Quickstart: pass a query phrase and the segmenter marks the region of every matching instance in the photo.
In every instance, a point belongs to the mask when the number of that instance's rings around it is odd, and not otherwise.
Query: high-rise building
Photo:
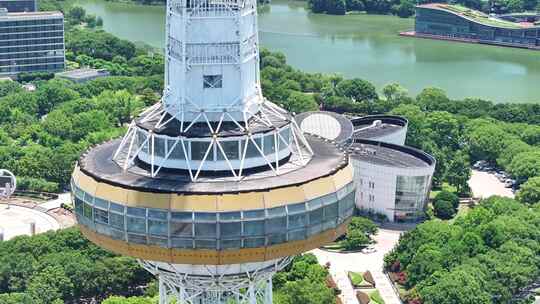
[[[0,0],[0,8],[4,8],[8,10],[8,12],[12,13],[19,12],[35,12],[38,10],[37,5],[37,0]]]
[[[0,75],[13,75],[22,72],[55,71],[64,69],[65,63],[64,34],[64,18],[62,12],[42,12],[20,13],[10,13],[0,10]]]
[[[272,303],[272,275],[287,265],[291,256],[316,248],[333,240],[344,233],[354,209],[354,188],[352,167],[347,154],[336,145],[319,137],[303,134],[291,114],[263,97],[260,82],[256,0],[168,0],[166,12],[165,88],[162,100],[134,119],[124,137],[94,147],[81,157],[73,173],[72,185],[76,215],[82,234],[100,246],[118,253],[138,258],[144,267],[159,278],[160,303],[218,304],[227,303]]]

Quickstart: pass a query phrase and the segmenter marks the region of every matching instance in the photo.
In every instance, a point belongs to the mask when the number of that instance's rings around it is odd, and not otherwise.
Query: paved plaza
[[[361,253],[340,253],[330,252],[318,249],[311,251],[318,257],[319,263],[323,265],[330,261],[330,272],[335,281],[342,293],[342,299],[344,304],[358,304],[353,288],[347,277],[347,271],[360,272],[364,272],[368,270],[372,273],[379,291],[386,304],[402,304],[398,296],[393,289],[390,280],[383,273],[383,263],[384,255],[392,249],[398,243],[399,235],[404,231],[398,230],[379,229],[379,233],[372,238],[378,242],[375,244],[376,252],[367,254]]]
[[[487,198],[493,195],[514,198],[514,194],[510,188],[506,188],[502,182],[498,180],[496,176],[487,172],[475,170],[472,170],[471,178],[468,183],[473,193],[473,197],[478,198]]]
[[[0,204],[0,230],[2,230],[4,235],[4,240],[8,240],[19,235],[30,235],[30,223],[35,222],[36,230],[36,234],[48,231],[49,230],[56,230],[60,228],[60,225],[56,219],[50,215],[37,210],[19,206],[11,205],[9,207],[5,204]]]

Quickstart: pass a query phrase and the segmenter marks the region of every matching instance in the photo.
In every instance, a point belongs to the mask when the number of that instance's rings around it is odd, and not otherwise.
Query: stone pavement
[[[374,246],[377,250],[373,253],[365,254],[360,252],[356,253],[340,253],[330,252],[318,249],[313,250],[312,253],[316,255],[320,264],[324,265],[330,261],[330,273],[334,279],[339,289],[342,290],[342,299],[345,304],[358,304],[353,288],[347,277],[347,271],[362,272],[369,270],[375,279],[377,288],[386,304],[401,304],[399,297],[394,290],[389,279],[383,272],[383,261],[384,255],[392,249],[398,243],[399,235],[404,231],[385,229],[380,228],[378,234],[373,237],[377,242]]]
[[[40,210],[44,211],[45,212],[49,211],[53,209],[60,208],[62,204],[71,205],[71,193],[61,193],[63,194],[59,194],[57,199],[48,201],[39,205]]]
[[[3,230],[4,240],[8,240],[19,235],[31,235],[30,225],[31,221],[35,223],[35,233],[41,233],[50,230],[56,230],[60,228],[60,225],[56,219],[50,215],[30,208],[14,205],[10,205],[9,210],[6,204],[0,204],[0,229]]]

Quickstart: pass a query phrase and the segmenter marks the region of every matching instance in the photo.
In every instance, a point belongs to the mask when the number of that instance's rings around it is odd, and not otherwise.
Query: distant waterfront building
[[[35,12],[38,10],[37,5],[37,0],[0,0],[0,8],[4,8],[8,10],[8,12],[12,13],[19,12]]]
[[[392,222],[416,222],[421,220],[424,216],[425,209],[429,198],[429,194],[436,161],[433,157],[426,153],[410,147],[375,141],[355,138],[350,150],[350,156],[354,169],[354,178],[356,186],[356,205],[361,211],[383,214]]]
[[[517,16],[513,18],[507,15],[498,17],[487,15],[481,12],[469,9],[461,6],[438,3],[433,3],[416,6],[415,31],[402,33],[404,35],[445,40],[453,40],[465,42],[476,43],[490,44],[523,48],[540,49],[540,27],[537,15],[531,15],[526,18],[522,16]]]
[[[399,145],[404,145],[406,139],[408,120],[403,117],[392,115],[371,115],[367,116],[350,119],[354,127],[354,137],[358,138],[384,142]]]
[[[56,73],[57,77],[69,80],[78,83],[82,83],[98,78],[110,76],[110,74],[107,70],[101,69],[83,68],[82,69],[78,69],[62,72]]]
[[[5,75],[13,75],[22,72],[33,72],[56,71],[63,70],[65,66],[64,27],[64,15],[60,12],[7,13],[5,10],[0,10],[0,76]]]

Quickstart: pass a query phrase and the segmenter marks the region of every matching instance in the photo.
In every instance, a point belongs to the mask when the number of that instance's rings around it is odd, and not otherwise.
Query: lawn
[[[369,293],[369,295],[370,299],[375,303],[380,304],[384,304],[385,302],[382,298],[378,290],[376,290]]]
[[[362,275],[362,273],[356,272],[348,272],[348,275],[351,282],[353,286],[358,286],[366,284],[370,284],[369,283],[365,281]]]

